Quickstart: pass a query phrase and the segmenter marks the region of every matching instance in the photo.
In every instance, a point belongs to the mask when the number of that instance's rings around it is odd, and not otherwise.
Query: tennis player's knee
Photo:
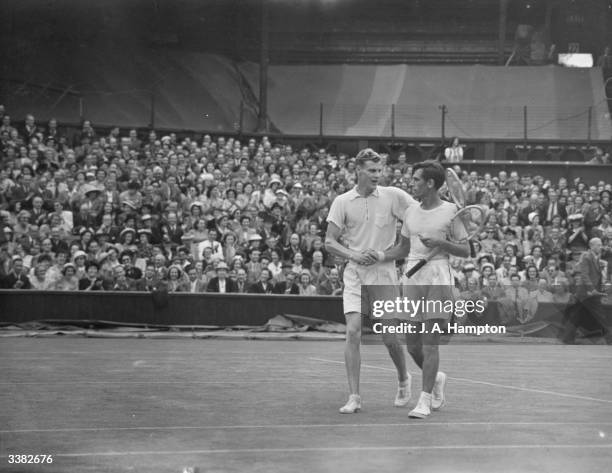
[[[389,348],[395,348],[395,347],[400,345],[400,343],[398,337],[394,334],[386,333],[386,332],[382,334],[382,340],[385,345]]]
[[[360,314],[347,314],[346,319],[347,324],[346,327],[346,339],[348,343],[355,344],[359,344],[361,339],[361,332],[362,334],[361,325],[362,323]]]
[[[438,352],[439,352],[437,344],[423,344],[422,349],[423,356],[427,358],[434,356],[438,356]]]

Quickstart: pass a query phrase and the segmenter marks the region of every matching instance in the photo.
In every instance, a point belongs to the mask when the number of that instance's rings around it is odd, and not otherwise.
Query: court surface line
[[[612,444],[521,444],[511,445],[503,444],[501,445],[451,445],[441,446],[437,445],[415,446],[382,446],[320,447],[259,448],[243,449],[207,449],[172,451],[125,451],[66,453],[54,453],[53,457],[89,457],[130,456],[145,455],[149,456],[168,455],[218,454],[265,453],[335,452],[352,451],[407,451],[456,450],[484,450],[527,449],[532,450],[547,449],[567,449],[571,448],[590,449],[612,449]],[[0,458],[8,458],[8,455],[0,455]]]
[[[447,379],[475,384],[484,385],[501,388],[527,392],[531,392],[541,394],[545,394],[568,398],[599,402],[612,404],[612,400],[603,399],[571,394],[562,393],[554,391],[527,388],[488,382],[463,378],[449,377]],[[344,362],[320,358],[311,357],[308,359],[321,362],[340,364],[344,365]],[[376,366],[366,364],[362,364],[363,367],[387,371],[396,372],[395,369]]]
[[[282,378],[278,379],[270,379],[253,381],[241,380],[200,381],[181,380],[169,381],[146,380],[138,381],[47,381],[31,382],[1,382],[0,386],[16,386],[39,385],[120,385],[137,385],[141,384],[162,385],[175,385],[179,383],[183,385],[212,385],[235,384],[253,385],[264,384],[272,384],[282,382],[287,382],[287,378]],[[335,382],[346,382],[337,379],[321,380],[314,380],[303,379],[299,380],[291,380],[291,384],[322,385],[329,384]],[[363,381],[362,384],[377,384],[377,381]]]
[[[260,429],[306,429],[329,428],[367,428],[414,427],[415,422],[405,423],[373,423],[351,424],[272,424],[251,425],[189,426],[170,426],[114,427],[64,428],[42,429],[28,429],[0,430],[0,434],[35,433],[87,432],[126,431],[153,431],[202,430],[237,430]],[[477,426],[481,427],[494,426],[579,426],[595,427],[612,425],[612,422],[591,422],[521,421],[514,422],[432,422],[420,423],[419,427]]]

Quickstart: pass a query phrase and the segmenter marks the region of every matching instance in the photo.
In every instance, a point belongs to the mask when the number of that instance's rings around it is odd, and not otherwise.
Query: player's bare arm
[[[469,243],[467,241],[457,242],[456,243],[445,239],[423,236],[425,235],[419,235],[421,242],[427,247],[433,250],[439,248],[448,254],[460,257],[469,257],[470,251]]]

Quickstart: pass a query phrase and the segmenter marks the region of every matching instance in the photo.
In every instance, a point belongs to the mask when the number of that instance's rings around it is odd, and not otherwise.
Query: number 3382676
[[[53,463],[53,457],[50,455],[39,455],[21,454],[16,455],[8,455],[8,464],[49,464]]]

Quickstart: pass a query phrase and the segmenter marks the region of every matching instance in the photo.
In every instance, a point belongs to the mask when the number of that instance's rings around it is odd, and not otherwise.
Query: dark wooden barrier
[[[19,323],[44,319],[83,320],[101,320],[122,323],[174,325],[217,325],[221,326],[244,325],[263,325],[272,317],[279,314],[292,314],[312,317],[344,323],[341,298],[329,296],[308,297],[296,296],[243,294],[175,294],[159,297],[143,292],[76,292],[33,291],[0,290],[0,323]]]

